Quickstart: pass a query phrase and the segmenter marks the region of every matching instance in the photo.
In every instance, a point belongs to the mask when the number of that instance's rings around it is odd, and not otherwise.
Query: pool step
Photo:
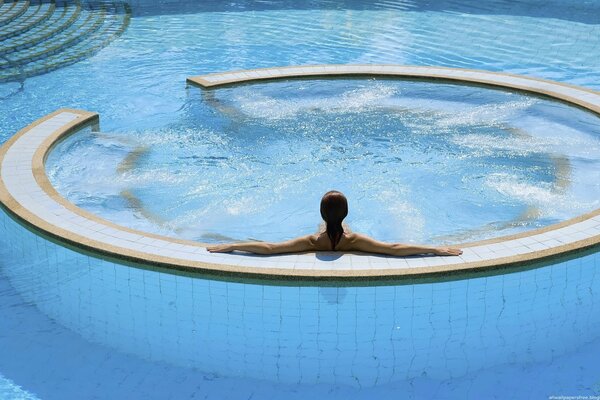
[[[13,52],[22,50],[50,40],[53,36],[62,32],[68,28],[80,17],[81,11],[81,7],[79,3],[69,3],[65,1],[60,1],[57,5],[55,13],[48,19],[46,23],[30,29],[26,34],[15,35],[12,40],[6,42],[0,48],[0,55],[5,55]]]
[[[37,7],[29,7],[28,12],[26,17],[17,19],[6,25],[0,28],[0,41],[19,35],[35,27],[41,23],[49,19],[53,14],[55,10],[55,1],[53,0],[48,2],[40,1],[37,2]]]
[[[16,0],[18,1],[0,3],[0,18],[11,18],[11,22],[0,27],[0,82],[19,81],[63,67],[89,57],[103,48],[126,29],[131,15],[129,7],[126,3],[113,1],[91,2],[80,2],[76,0]],[[20,5],[14,3],[26,4],[25,9]]]
[[[0,15],[0,26],[7,24],[23,15],[27,10],[30,4],[30,0],[17,0],[12,2],[8,9]]]
[[[79,18],[62,32],[52,35],[52,40],[40,42],[30,47],[20,48],[20,50],[5,54],[5,59],[13,63],[24,64],[38,60],[58,53],[84,39],[88,36],[94,34],[103,23],[107,11],[103,8],[97,12],[81,12]]]

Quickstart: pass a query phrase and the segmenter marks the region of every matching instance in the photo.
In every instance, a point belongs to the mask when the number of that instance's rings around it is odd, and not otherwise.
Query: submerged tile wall
[[[69,250],[29,231],[2,211],[0,225],[9,257],[5,262],[5,272],[13,286],[29,301],[50,317],[92,342],[147,359],[192,368],[219,376],[239,376],[286,383],[333,384],[367,387],[425,376],[441,380],[467,376],[481,370],[512,363],[530,364],[546,363],[593,340],[600,329],[599,298],[600,253],[586,253],[577,258],[523,272],[438,283],[357,287],[282,286],[209,280],[169,274],[122,265]]]

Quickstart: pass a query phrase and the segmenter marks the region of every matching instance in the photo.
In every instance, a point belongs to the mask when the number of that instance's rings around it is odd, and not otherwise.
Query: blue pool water
[[[523,231],[566,220],[600,207],[600,117],[561,103],[504,91],[438,83],[365,79],[361,80],[290,81],[237,87],[192,94],[190,111],[186,118],[160,129],[146,129],[133,132],[89,132],[75,135],[60,144],[47,161],[47,171],[56,189],[75,204],[115,222],[138,229],[207,242],[256,239],[277,241],[315,232],[320,220],[318,205],[321,195],[333,188],[343,191],[350,200],[349,227],[387,241],[445,243],[477,240]]]
[[[2,213],[0,273],[0,398],[15,399],[148,398],[273,399],[337,398],[372,399],[547,398],[552,395],[600,395],[600,320],[597,278],[600,262],[597,250],[521,272],[447,282],[320,287],[232,282],[180,276],[133,268],[71,251],[32,234]],[[512,72],[600,89],[600,2],[424,1],[314,1],[306,2],[180,2],[176,4],[132,3],[134,17],[123,35],[94,56],[76,64],[18,83],[0,84],[0,134],[3,141],[20,128],[59,107],[73,107],[100,112],[103,134],[154,133],[157,138],[182,121],[193,122],[200,113],[200,89],[184,87],[186,76],[226,70],[297,64],[350,63],[389,63],[450,66]],[[475,144],[484,149],[488,139],[479,136]],[[583,161],[572,155],[572,163]]]
[[[19,240],[2,254],[9,267],[3,269],[0,290],[2,324],[0,370],[4,376],[0,394],[23,391],[41,399],[88,398],[280,398],[303,399],[307,397],[343,399],[407,398],[538,398],[560,393],[598,394],[600,381],[597,365],[600,322],[598,298],[598,253],[581,254],[579,258],[558,260],[550,265],[518,273],[427,284],[332,286],[261,285],[194,278],[138,269],[83,255],[45,241],[2,215],[3,234]]]

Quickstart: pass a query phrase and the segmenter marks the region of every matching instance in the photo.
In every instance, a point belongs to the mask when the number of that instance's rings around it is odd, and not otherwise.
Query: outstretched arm
[[[276,243],[260,242],[252,242],[214,245],[206,247],[209,252],[222,252],[241,251],[265,255],[272,254],[291,253],[311,251],[316,250],[315,241],[315,237],[311,235],[301,237],[283,242]]]
[[[363,252],[383,254],[395,256],[406,256],[422,254],[430,254],[456,256],[462,254],[462,250],[456,248],[423,246],[408,244],[380,242],[365,235],[355,234],[350,243],[351,250],[354,250]]]

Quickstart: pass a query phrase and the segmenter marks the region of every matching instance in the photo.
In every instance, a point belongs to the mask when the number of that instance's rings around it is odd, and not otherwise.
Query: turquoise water
[[[271,286],[188,278],[130,268],[71,252],[33,235],[2,215],[0,281],[0,397],[54,399],[107,398],[229,398],[233,399],[298,398],[441,398],[546,398],[551,395],[599,395],[600,391],[597,360],[600,353],[597,272],[600,267],[597,251],[524,272],[444,283],[361,287]],[[26,124],[60,107],[74,107],[100,112],[102,131],[107,134],[154,132],[159,136],[181,121],[193,121],[199,112],[200,90],[185,87],[186,76],[225,70],[295,64],[350,63],[391,63],[461,67],[513,72],[600,89],[600,2],[575,2],[450,1],[442,2],[391,1],[368,4],[361,2],[310,1],[299,4],[292,2],[185,3],[178,5],[133,5],[134,16],[127,31],[94,57],[48,74],[0,86],[0,131],[3,141]]]
[[[244,86],[190,94],[191,107],[186,117],[163,128],[126,132],[77,134],[59,145],[47,162],[47,171],[55,188],[72,202],[114,222],[138,229],[207,242],[255,239],[277,241],[315,232],[320,220],[318,206],[321,195],[334,188],[347,194],[351,204],[347,222],[352,229],[387,241],[445,243],[472,241],[519,232],[566,220],[600,207],[600,117],[561,103],[504,91],[437,83],[369,79],[359,80],[292,81]]]

